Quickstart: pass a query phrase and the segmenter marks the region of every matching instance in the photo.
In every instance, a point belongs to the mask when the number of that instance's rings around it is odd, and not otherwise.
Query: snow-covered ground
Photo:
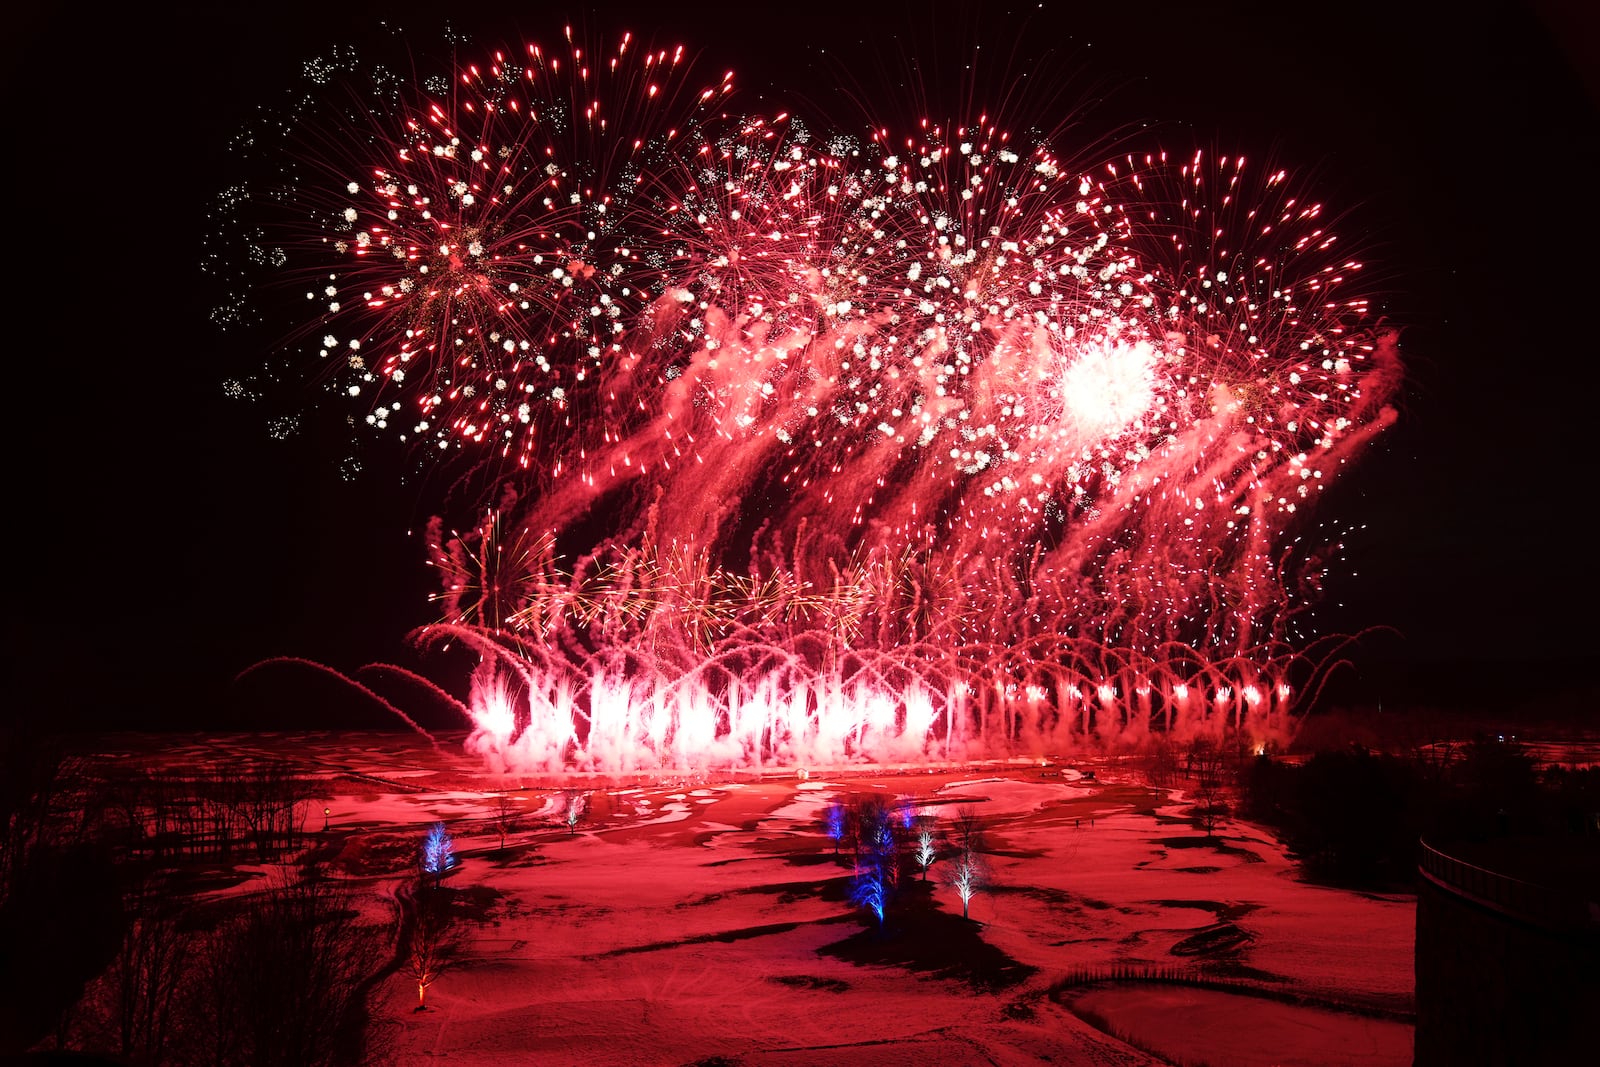
[[[471,891],[483,918],[469,924],[462,959],[428,991],[429,1010],[414,1012],[416,990],[396,974],[379,1009],[392,1063],[645,1065],[1014,1064],[1409,1064],[1409,1025],[1239,993],[1140,982],[1056,989],[1069,975],[1122,965],[1188,969],[1308,998],[1402,1011],[1411,1005],[1415,898],[1347,892],[1303,884],[1283,848],[1261,827],[1224,823],[1219,847],[1191,828],[1183,795],[1152,790],[1107,762],[1095,778],[1019,766],[939,772],[826,774],[736,782],[700,780],[594,788],[576,834],[558,824],[559,784],[477,776],[469,759],[414,743],[322,736],[231,740],[240,752],[264,745],[326,771],[327,797],[313,806],[313,829],[329,807],[328,842],[351,857],[381,841],[397,859],[393,872],[351,867],[378,894],[410,873],[405,845],[437,818],[451,826],[462,866],[448,884]],[[971,902],[972,927],[960,926],[961,900],[933,876],[933,899],[959,933],[1023,966],[995,985],[901,961],[926,928],[871,931],[841,898],[851,867],[821,831],[820,810],[831,798],[871,791],[908,799],[946,825],[968,804],[983,820],[995,886]],[[525,815],[503,852],[492,818],[503,794]],[[1074,1008],[1165,1058],[1142,1051],[1084,1021]]]

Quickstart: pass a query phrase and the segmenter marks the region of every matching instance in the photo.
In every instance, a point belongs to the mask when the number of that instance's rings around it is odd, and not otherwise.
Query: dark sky
[[[1340,628],[1395,627],[1362,643],[1370,698],[1408,672],[1501,688],[1504,681],[1570,678],[1580,660],[1595,666],[1592,398],[1596,295],[1599,29],[1580,3],[1462,4],[1435,18],[1392,4],[1184,4],[829,4],[756,15],[766,4],[512,5],[517,17],[451,4],[452,28],[487,46],[555,39],[563,20],[689,44],[709,73],[733,68],[752,110],[773,94],[852,120],[857,97],[909,121],[918,97],[955,100],[973,54],[983,83],[1065,93],[1045,114],[1078,112],[1085,133],[1132,135],[1135,143],[1264,155],[1316,174],[1319,196],[1340,207],[1382,281],[1384,315],[1400,327],[1409,376],[1401,419],[1329,504],[1365,530],[1351,541],[1350,571],[1334,584]],[[268,436],[265,411],[223,397],[222,382],[264,360],[275,337],[223,335],[207,320],[213,294],[199,270],[208,209],[231,170],[226,141],[264,107],[278,106],[304,61],[336,44],[373,39],[377,17],[331,11],[341,5],[270,4],[194,18],[127,10],[107,18],[64,7],[28,16],[8,34],[11,278],[12,543],[22,591],[6,621],[15,714],[117,726],[229,724],[225,691],[231,675],[265,656],[302,655],[344,669],[399,656],[405,631],[430,619],[417,528],[426,515],[421,488],[387,475],[382,454],[353,482],[340,478],[338,428],[312,419],[288,442]],[[436,57],[447,5],[397,4],[381,10]]]

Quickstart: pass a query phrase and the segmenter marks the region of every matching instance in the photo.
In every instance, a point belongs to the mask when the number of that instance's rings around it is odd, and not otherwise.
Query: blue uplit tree
[[[837,799],[828,804],[824,810],[823,822],[826,835],[833,840],[836,854],[846,832],[846,810],[844,804]]]
[[[886,909],[898,886],[899,864],[899,843],[894,830],[894,823],[887,817],[887,808],[868,806],[863,807],[857,814],[858,851],[855,875],[851,890],[852,903],[871,912],[880,928],[884,921]]]
[[[915,798],[909,795],[903,794],[897,798],[894,815],[902,830],[911,830],[916,820],[918,811]]]
[[[884,830],[893,823],[893,812],[886,798],[882,794],[868,793],[852,797],[846,809],[845,822],[845,833],[852,841],[855,859],[858,866],[863,862],[863,858],[882,851],[881,837]]]
[[[456,863],[452,839],[443,822],[436,822],[429,830],[423,842],[420,860],[421,871],[425,877],[431,876],[435,885],[439,885],[446,874]]]
[[[882,866],[874,862],[864,862],[857,870],[851,891],[852,903],[871,912],[880,927],[883,923],[888,894],[888,888],[885,883]]]

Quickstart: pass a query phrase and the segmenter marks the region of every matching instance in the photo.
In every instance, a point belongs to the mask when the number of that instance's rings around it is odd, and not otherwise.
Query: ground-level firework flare
[[[507,49],[463,66],[442,93],[419,93],[357,159],[321,158],[330,179],[292,196],[323,229],[308,246],[322,353],[341,352],[343,391],[366,406],[367,422],[443,455],[474,455],[485,501],[465,528],[429,528],[444,618],[415,634],[423,648],[466,647],[474,656],[468,745],[496,768],[622,770],[940,760],[1233,731],[1256,742],[1283,736],[1337,643],[1302,626],[1336,546],[1314,536],[1306,516],[1319,495],[1391,420],[1401,372],[1394,338],[1378,329],[1324,211],[1283,172],[1201,154],[1074,161],[1040,139],[1013,138],[993,117],[821,136],[795,116],[734,114],[731,77],[694,81],[678,66],[683,52],[624,41],[614,49]]]

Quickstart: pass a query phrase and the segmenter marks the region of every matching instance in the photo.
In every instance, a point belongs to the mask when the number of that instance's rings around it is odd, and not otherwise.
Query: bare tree
[[[1208,835],[1212,835],[1221,819],[1228,812],[1225,801],[1227,762],[1226,755],[1222,748],[1207,738],[1200,738],[1191,743],[1186,758],[1193,775],[1195,804],[1193,815],[1196,827]]]
[[[916,834],[916,846],[914,856],[921,869],[923,882],[927,880],[928,869],[937,857],[937,833],[930,820],[922,819],[917,827]]]
[[[951,858],[944,872],[944,883],[958,893],[963,903],[963,918],[969,918],[969,907],[971,898],[991,883],[987,865],[981,854],[970,848],[962,848]]]
[[[973,805],[962,805],[957,811],[952,827],[952,835],[956,846],[959,850],[967,852],[980,852],[984,846],[984,832],[982,819]]]
[[[416,983],[418,998],[416,1010],[425,1010],[427,990],[453,962],[460,944],[459,932],[453,920],[450,892],[419,879],[407,894],[399,898],[400,959],[403,972]]]
[[[278,886],[250,902],[207,941],[198,975],[192,1057],[215,1067],[330,1067],[360,1062],[366,1035],[368,994],[384,955],[382,929],[362,924],[347,895],[317,877]]]
[[[1175,778],[1178,770],[1178,756],[1176,748],[1170,735],[1164,733],[1152,736],[1148,750],[1148,773],[1150,784],[1157,788],[1165,788],[1171,785]]]
[[[230,762],[219,762],[205,779],[195,782],[194,786],[204,828],[197,836],[220,856],[231,856],[235,842],[244,838],[246,795],[243,766]]]
[[[131,919],[126,937],[108,973],[112,1037],[123,1060],[132,1064],[162,1064],[170,1062],[180,1019],[178,996],[190,958],[194,937],[182,924],[183,915],[152,878],[138,880],[126,900]]]
[[[280,760],[260,760],[237,766],[219,766],[205,785],[203,796],[209,806],[215,847],[226,853],[237,843],[252,845],[258,858],[265,859],[282,849],[293,847],[297,833],[304,824],[310,793],[309,783],[297,777],[288,763]]]
[[[0,736],[0,906],[4,905],[18,884],[26,880],[26,873],[37,854],[57,846],[63,837],[61,812],[71,804],[67,795],[77,771],[76,761],[64,754],[55,743],[24,735],[22,728],[7,728]]]
[[[520,816],[520,812],[510,797],[502,794],[498,796],[492,820],[492,824],[498,831],[500,839],[499,852],[504,854],[506,837],[517,828]]]

